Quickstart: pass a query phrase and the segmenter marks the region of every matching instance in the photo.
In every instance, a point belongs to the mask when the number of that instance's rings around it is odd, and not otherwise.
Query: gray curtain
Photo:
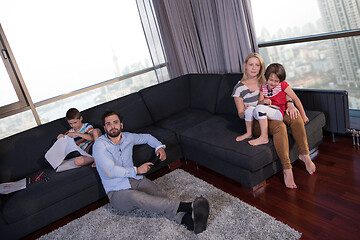
[[[188,73],[215,73],[240,72],[244,60],[249,53],[258,51],[254,32],[249,0],[152,0],[161,36],[166,57],[169,74],[171,78]]]
[[[169,74],[167,68],[161,67],[167,63],[166,56],[165,56],[163,43],[160,34],[159,26],[156,18],[154,8],[151,0],[137,0],[137,4],[138,10],[145,35],[152,62],[155,69],[155,73],[159,82],[165,81],[169,79]]]

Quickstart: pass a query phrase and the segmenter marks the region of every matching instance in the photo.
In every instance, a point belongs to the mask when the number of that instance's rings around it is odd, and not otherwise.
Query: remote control
[[[160,162],[160,159],[157,155],[152,162],[153,163],[152,167],[157,167],[158,166]]]

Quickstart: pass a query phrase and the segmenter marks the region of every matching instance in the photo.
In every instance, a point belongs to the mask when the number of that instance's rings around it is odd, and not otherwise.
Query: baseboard
[[[311,159],[313,159],[319,154],[318,147],[314,147],[316,148],[311,149],[309,154]]]

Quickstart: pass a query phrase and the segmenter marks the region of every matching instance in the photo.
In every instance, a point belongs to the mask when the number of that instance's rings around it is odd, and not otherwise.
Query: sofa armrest
[[[310,110],[324,112],[326,120],[326,124],[324,128],[325,131],[328,131],[334,134],[336,133],[345,134],[347,130],[350,126],[348,96],[348,92],[344,90],[333,90],[311,89],[294,89],[295,92],[300,99],[303,105],[305,110]]]

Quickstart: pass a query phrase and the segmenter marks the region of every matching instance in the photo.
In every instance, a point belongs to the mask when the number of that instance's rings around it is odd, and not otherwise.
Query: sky
[[[0,97],[0,107],[6,105],[10,102],[13,102],[18,101],[17,98],[15,91],[12,85],[9,77],[5,67],[1,62],[0,65],[0,78],[1,82]]]
[[[255,24],[255,28],[258,29],[257,34],[261,33],[262,28],[265,28],[270,32],[276,32],[279,28],[286,29],[287,27],[300,26],[310,22],[314,22],[320,18],[321,18],[317,0],[251,0],[251,3],[253,11],[253,16]]]
[[[92,0],[66,0],[60,1],[38,0],[6,0],[1,3],[2,11],[0,15],[0,22],[5,33],[26,85],[34,102],[40,101],[79,89],[123,75],[123,71],[137,71],[136,66],[144,59],[149,59],[149,53],[140,20],[135,0],[108,0],[104,1]]]

